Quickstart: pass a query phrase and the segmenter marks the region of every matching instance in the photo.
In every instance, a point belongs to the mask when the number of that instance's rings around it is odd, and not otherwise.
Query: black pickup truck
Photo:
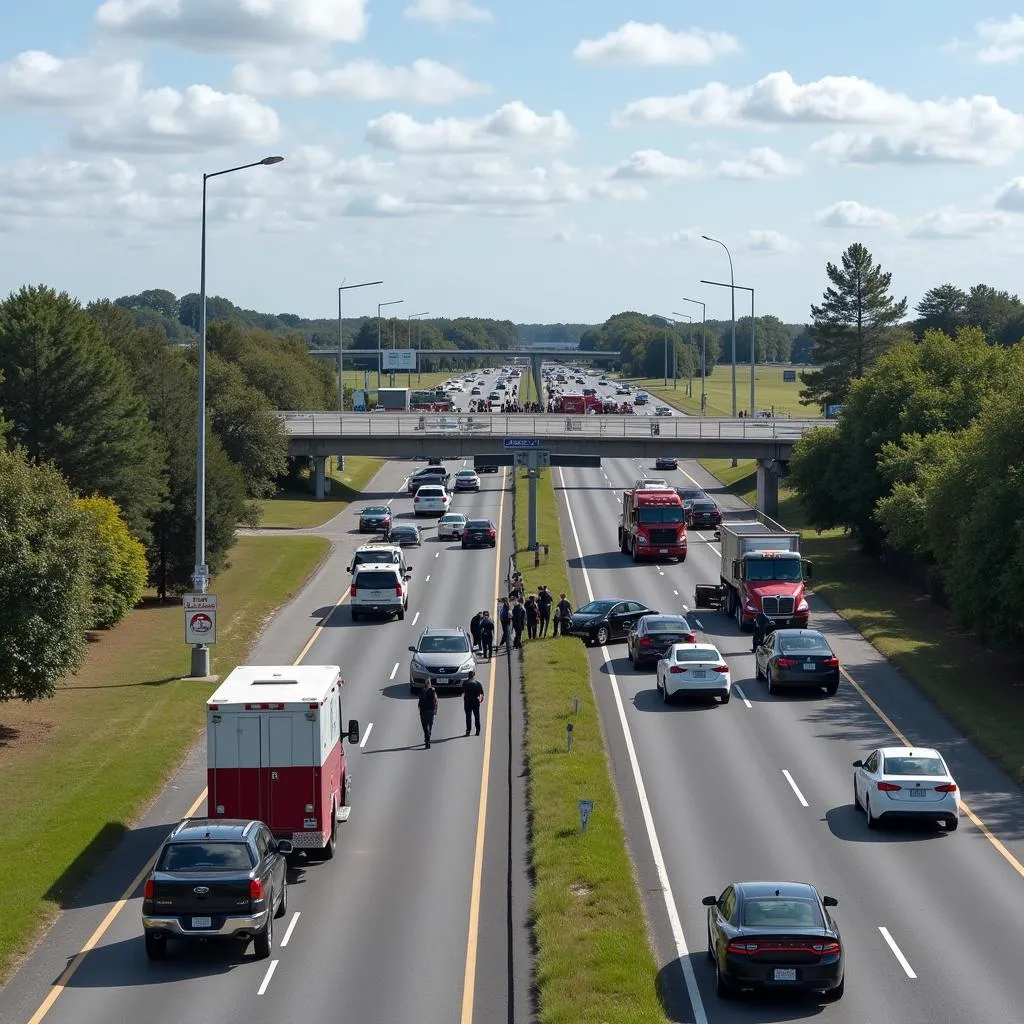
[[[145,883],[142,916],[147,957],[156,960],[166,957],[168,937],[192,942],[221,936],[253,941],[257,958],[269,957],[273,943],[273,918],[283,916],[287,910],[287,855],[292,852],[291,842],[275,839],[265,823],[253,821],[199,818],[182,820],[168,836],[158,854],[153,871]]]

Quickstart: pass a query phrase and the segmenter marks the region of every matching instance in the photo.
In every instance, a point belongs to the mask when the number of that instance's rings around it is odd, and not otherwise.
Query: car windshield
[[[780,647],[783,653],[794,653],[798,652],[827,654],[831,656],[831,650],[824,637],[812,635],[808,636],[780,636]]]
[[[797,582],[802,579],[801,563],[799,557],[778,557],[749,559],[747,563],[747,580],[754,582],[763,582],[774,581]]]
[[[394,589],[398,583],[398,577],[395,572],[382,570],[378,571],[366,570],[359,573],[355,580],[356,588],[381,589]]]
[[[472,520],[467,523],[467,529],[478,530],[489,530],[492,528],[489,520]]]
[[[450,513],[443,516],[439,522],[448,523],[464,522],[465,518],[463,515],[455,513]]]
[[[883,771],[885,775],[908,776],[945,776],[947,772],[941,760],[931,757],[894,756],[896,757],[885,757]]]
[[[207,842],[198,841],[171,843],[165,846],[156,867],[156,871],[171,872],[250,871],[254,864],[247,844],[235,842]]]
[[[458,477],[471,478],[476,476],[475,470],[460,470],[457,474]]]
[[[663,617],[653,618],[649,617],[644,619],[644,625],[647,632],[655,634],[662,633],[674,633],[689,632],[690,628],[687,619],[680,617]]]
[[[421,638],[417,653],[433,654],[438,653],[468,653],[470,649],[468,640],[461,636],[427,636]]]
[[[678,647],[675,652],[675,660],[677,663],[716,662],[722,660],[715,650],[704,648],[687,647]]]
[[[389,514],[389,509],[385,506],[376,506],[372,507],[368,507],[363,510],[363,515],[385,515]]]
[[[597,600],[588,603],[577,609],[577,614],[584,615],[605,615],[619,602],[610,600]]]
[[[393,563],[398,563],[400,558],[397,552],[387,549],[383,549],[375,550],[371,549],[369,550],[356,552],[354,560],[354,565]]]
[[[749,928],[783,928],[819,929],[825,926],[818,906],[812,900],[775,897],[753,899],[744,904],[742,926]]]
[[[438,486],[425,486],[420,488],[417,493],[419,497],[440,497],[444,495],[444,489]]]
[[[684,500],[691,500],[705,497],[705,491],[691,488],[681,488],[677,491]]]
[[[640,508],[638,515],[639,522],[643,524],[679,524],[683,522],[683,511],[681,507],[669,507],[660,508],[656,507]]]
[[[715,511],[718,507],[715,502],[708,500],[695,500],[692,504],[692,509],[695,511],[700,511],[711,512]]]

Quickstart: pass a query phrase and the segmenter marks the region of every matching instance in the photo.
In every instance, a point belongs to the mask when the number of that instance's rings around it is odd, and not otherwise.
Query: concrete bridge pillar
[[[321,500],[325,498],[326,494],[326,464],[327,456],[313,456],[314,468],[314,493],[316,499]]]
[[[541,403],[542,409],[546,408],[542,380],[542,357],[539,355],[531,355],[530,360],[530,364],[535,386],[537,397],[537,401]]]
[[[759,511],[773,519],[777,519],[779,506],[778,488],[779,472],[780,468],[774,460],[759,460],[757,461],[756,478],[756,506]]]

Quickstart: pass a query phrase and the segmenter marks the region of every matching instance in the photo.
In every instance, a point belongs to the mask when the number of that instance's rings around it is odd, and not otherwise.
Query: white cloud
[[[395,196],[388,193],[382,193],[374,197],[364,196],[357,197],[347,204],[344,210],[345,215],[359,217],[397,217],[413,215],[419,212],[417,208],[408,203],[404,198]]]
[[[872,208],[855,201],[841,201],[817,212],[814,217],[819,224],[829,227],[850,228],[891,228],[897,226],[898,220],[894,215],[883,210]]]
[[[751,230],[748,234],[748,242],[746,248],[752,252],[775,254],[795,252],[799,247],[794,241],[782,233],[772,230]]]
[[[359,41],[365,34],[367,23],[365,0],[105,0],[98,9],[95,18],[97,25],[105,30],[138,38],[170,43],[194,51],[216,53],[241,52],[255,48],[281,48],[304,44],[324,44]]]
[[[487,91],[488,86],[470,80],[454,69],[431,59],[417,59],[408,67],[390,67],[373,60],[359,59],[323,73],[308,69],[285,71],[243,63],[232,71],[232,87],[241,92],[257,95],[283,96],[300,99],[329,98],[369,101],[403,101],[422,104],[446,104]]]
[[[0,100],[38,106],[87,106],[132,98],[140,89],[142,69],[139,61],[123,61],[103,63],[91,58],[62,59],[42,51],[25,51],[0,65]]]
[[[671,157],[658,150],[641,150],[634,153],[611,173],[611,177],[618,179],[682,179],[693,178],[699,175],[703,169],[700,163],[678,158]]]
[[[369,122],[367,132],[367,140],[381,148],[413,153],[468,152],[498,150],[520,143],[541,146],[557,146],[567,144],[575,137],[575,132],[565,115],[556,109],[550,116],[539,115],[520,101],[513,101],[484,117],[472,119],[444,118],[428,123],[419,122],[404,113],[391,112]]]
[[[1007,20],[987,19],[976,23],[975,28],[976,41],[972,48],[976,59],[982,63],[1012,63],[1024,56],[1024,18],[1014,13]]]
[[[1003,211],[1024,213],[1024,176],[1018,176],[1010,181],[1000,190],[995,199],[994,204],[996,208]]]
[[[415,0],[403,11],[406,18],[442,24],[458,21],[481,23],[489,23],[495,21],[491,10],[467,0]]]
[[[193,85],[183,93],[169,87],[143,93],[132,104],[109,108],[82,125],[73,135],[74,144],[84,149],[141,153],[184,153],[230,146],[240,143],[268,144],[278,140],[280,129],[277,113],[248,96],[221,93],[205,85]]]
[[[799,164],[784,157],[773,149],[766,147],[753,148],[743,159],[722,161],[717,168],[717,174],[722,177],[743,180],[751,180],[796,175],[802,170]]]
[[[998,212],[963,212],[950,205],[930,212],[911,225],[907,233],[909,238],[938,240],[945,239],[965,239],[1006,227],[1006,216]]]
[[[360,155],[350,159],[338,159],[325,147],[314,145],[301,147],[288,156],[279,173],[265,178],[268,183],[281,181],[283,177],[305,176],[313,187],[312,191],[319,191],[318,186],[338,184],[375,184],[392,174],[395,164],[375,161],[371,156]]]
[[[495,157],[472,157],[468,159],[456,157],[444,157],[431,160],[421,165],[424,175],[431,178],[457,180],[464,179],[489,179],[512,176],[516,170],[515,166],[508,157],[503,155]]]
[[[590,63],[644,65],[709,65],[718,57],[740,52],[740,45],[735,38],[725,33],[693,29],[686,31],[672,31],[663,25],[630,21],[599,39],[585,39],[574,48],[573,55],[578,62]]]

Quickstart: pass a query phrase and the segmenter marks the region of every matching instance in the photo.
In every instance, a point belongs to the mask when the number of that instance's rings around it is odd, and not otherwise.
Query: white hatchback
[[[856,807],[865,811],[868,828],[875,828],[881,820],[926,820],[941,821],[951,832],[958,827],[961,801],[958,787],[942,756],[934,748],[886,747],[877,749],[862,761],[854,761],[854,802]]]
[[[415,516],[428,515],[443,516],[448,510],[452,500],[450,495],[444,487],[439,485],[424,485],[417,490],[414,497],[413,508]]]
[[[437,534],[439,540],[452,539],[460,539],[465,529],[467,521],[467,517],[459,513],[449,513],[442,515],[438,523]]]
[[[731,674],[727,663],[717,648],[711,643],[681,643],[672,645],[657,666],[657,687],[666,703],[676,696],[715,696],[724,704],[729,702],[731,695]]]

